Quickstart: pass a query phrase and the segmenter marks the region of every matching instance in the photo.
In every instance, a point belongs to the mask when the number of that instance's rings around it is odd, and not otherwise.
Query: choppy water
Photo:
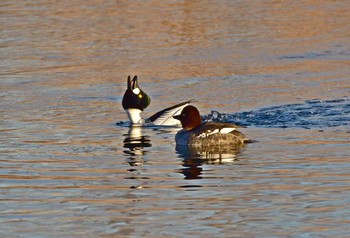
[[[350,147],[349,18],[347,1],[184,1],[1,1],[0,6],[0,179],[0,237],[347,237],[350,233]],[[242,131],[257,142],[238,148],[207,151],[194,151],[177,148],[174,142],[175,128],[130,128],[114,124],[127,119],[120,104],[126,85],[126,76],[139,75],[141,87],[152,97],[152,104],[144,113],[145,117],[163,108],[184,100],[197,98],[196,105],[206,120],[233,122],[245,126]]]
[[[209,114],[202,117],[205,121],[228,122],[239,125],[274,128],[288,128],[299,127],[307,129],[327,128],[332,127],[344,126],[349,129],[350,117],[350,102],[348,98],[343,99],[325,100],[313,99],[315,100],[309,100],[303,103],[274,106],[259,109],[246,112],[242,112],[230,114],[213,111]]]

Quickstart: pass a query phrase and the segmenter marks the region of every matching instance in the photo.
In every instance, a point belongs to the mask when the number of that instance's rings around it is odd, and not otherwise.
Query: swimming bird
[[[131,125],[146,125],[169,126],[179,126],[180,122],[172,117],[179,114],[185,106],[189,105],[193,100],[186,101],[164,109],[156,113],[147,119],[143,119],[141,116],[141,112],[150,105],[151,101],[150,97],[142,90],[138,84],[138,79],[135,75],[132,80],[130,76],[128,76],[127,81],[127,88],[124,94],[122,101],[122,105],[127,114],[130,121]]]
[[[224,146],[234,146],[243,145],[244,143],[251,142],[244,134],[237,130],[238,126],[230,123],[220,123],[212,122],[202,123],[202,119],[198,110],[195,106],[189,105],[184,107],[179,115],[174,116],[174,118],[180,121],[183,128],[182,130],[178,131],[175,137],[176,144],[182,146],[203,147]]]

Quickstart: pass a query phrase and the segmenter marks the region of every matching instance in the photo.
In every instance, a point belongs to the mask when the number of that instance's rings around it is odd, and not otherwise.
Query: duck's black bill
[[[138,80],[137,76],[134,76],[132,80],[132,87],[131,88],[132,90],[136,88],[139,88],[138,84]]]
[[[138,84],[138,79],[136,74],[133,78],[132,80],[130,74],[127,78],[127,89],[133,90],[134,89],[137,87],[139,87]]]

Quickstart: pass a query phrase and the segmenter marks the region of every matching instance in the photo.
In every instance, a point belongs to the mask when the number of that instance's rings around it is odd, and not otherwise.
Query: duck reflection
[[[213,165],[214,164],[218,164],[231,163],[238,160],[237,156],[243,149],[245,145],[238,145],[234,147],[194,147],[180,146],[176,145],[176,151],[183,160],[183,165],[182,163],[183,168],[178,170],[185,175],[185,179],[202,179],[202,171],[203,173],[202,165],[207,164]]]
[[[144,148],[153,146],[152,145],[149,136],[143,136],[142,133],[142,127],[138,126],[131,126],[129,129],[128,134],[125,134],[124,144],[124,148],[125,148],[129,149],[127,150],[122,151],[128,156],[127,161],[131,166],[138,166],[143,165],[144,161],[143,157],[147,152]]]

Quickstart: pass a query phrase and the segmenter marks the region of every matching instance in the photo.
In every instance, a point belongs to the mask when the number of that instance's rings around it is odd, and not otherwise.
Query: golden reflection
[[[178,171],[184,175],[186,179],[202,179],[202,170],[203,172],[202,165],[208,164],[207,165],[219,164],[232,163],[238,160],[237,155],[244,149],[245,145],[238,145],[234,147],[194,147],[180,146],[176,146],[176,151],[183,160],[183,165],[182,163],[183,168]]]
[[[130,176],[124,178],[126,179],[132,179],[137,181],[150,178],[141,176],[142,172],[142,166],[144,163],[144,157],[147,152],[144,148],[152,146],[149,136],[142,134],[142,127],[138,126],[131,126],[129,129],[128,134],[125,134],[124,144],[124,148],[128,148],[122,151],[127,157],[126,161],[132,168],[127,170],[130,174]],[[143,189],[143,183],[129,187],[132,189]]]
[[[151,141],[148,135],[144,136],[143,137],[142,133],[142,127],[138,126],[133,126],[129,128],[128,134],[125,134],[124,144],[124,148],[130,149],[122,151],[128,156],[127,161],[130,165],[131,166],[139,166],[143,164],[144,162],[143,158],[144,156],[147,152],[144,148],[153,146],[151,145]]]

